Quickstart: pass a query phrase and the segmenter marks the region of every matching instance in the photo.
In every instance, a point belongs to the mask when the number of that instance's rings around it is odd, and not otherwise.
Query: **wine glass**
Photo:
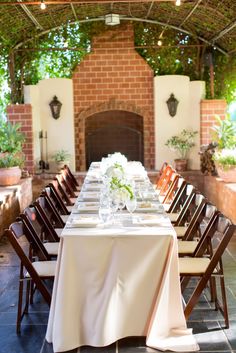
[[[111,219],[112,211],[108,203],[104,204],[101,204],[99,208],[99,218],[103,221],[101,222],[106,223]]]
[[[127,198],[125,204],[127,209],[131,216],[131,220],[133,217],[133,215],[132,215],[135,210],[136,210],[137,206],[137,200],[134,196],[133,198]]]

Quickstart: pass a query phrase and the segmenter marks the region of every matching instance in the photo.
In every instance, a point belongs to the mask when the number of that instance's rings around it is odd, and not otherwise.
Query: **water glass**
[[[126,207],[128,211],[131,215],[132,218],[132,213],[136,210],[137,206],[137,201],[135,197],[131,198],[133,199],[129,198],[127,199],[125,205],[126,203]]]
[[[103,221],[101,222],[106,223],[110,221],[112,215],[112,211],[109,205],[107,204],[102,204],[104,205],[100,205],[99,210],[99,218]]]

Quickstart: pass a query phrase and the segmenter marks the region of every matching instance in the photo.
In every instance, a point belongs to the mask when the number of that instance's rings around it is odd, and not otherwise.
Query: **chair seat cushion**
[[[69,213],[70,212],[71,213],[74,206],[66,206],[66,207]]]
[[[165,195],[159,195],[159,201],[162,203],[164,201]]]
[[[63,230],[63,228],[55,228],[55,230],[56,234],[60,237]]]
[[[183,258],[179,258],[179,267],[180,275],[200,275],[204,274],[207,268],[209,263],[210,263],[210,259],[208,258],[199,258],[193,257],[195,258],[185,257],[181,257]]]
[[[193,254],[198,243],[198,241],[178,241],[178,253],[181,254]]]
[[[164,205],[163,203],[164,210],[167,212],[169,209],[171,204],[169,203],[165,203]]]
[[[58,255],[58,252],[59,242],[46,242],[45,244],[44,242],[44,247],[45,247],[49,255]]]
[[[174,228],[176,232],[178,238],[180,238],[184,237],[185,233],[186,233],[187,227],[183,226],[174,226]]]
[[[62,220],[63,220],[64,223],[66,223],[69,217],[69,215],[60,215]]]
[[[70,197],[70,202],[73,204],[76,202],[77,198]]]
[[[177,213],[168,213],[167,215],[171,221],[172,222],[176,222],[178,218],[179,214]]]
[[[33,262],[32,264],[34,268],[40,277],[54,277],[55,273],[56,263],[56,261],[35,261],[37,262]],[[26,276],[26,277],[30,277],[29,273],[27,271]]]

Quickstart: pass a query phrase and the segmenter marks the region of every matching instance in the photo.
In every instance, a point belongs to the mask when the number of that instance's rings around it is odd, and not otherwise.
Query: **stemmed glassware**
[[[125,204],[127,209],[131,216],[131,219],[133,219],[133,212],[136,210],[137,206],[137,200],[134,196],[133,198],[127,198]]]

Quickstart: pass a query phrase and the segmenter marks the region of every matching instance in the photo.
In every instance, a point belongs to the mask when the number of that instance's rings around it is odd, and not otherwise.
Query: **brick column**
[[[30,172],[32,174],[34,173],[34,169],[33,148],[33,137],[32,114],[32,106],[29,104],[20,104],[18,105],[9,105],[7,108],[7,115],[9,120],[13,123],[19,123],[21,124],[21,128],[20,130],[25,134],[26,138],[26,140],[23,146],[23,152],[25,155],[25,164],[24,168]]]
[[[202,100],[200,104],[200,112],[201,116],[200,125],[200,144],[209,144],[212,140],[212,131],[211,127],[216,123],[215,115],[219,115],[223,120],[225,118],[226,112],[227,104],[225,100]]]

